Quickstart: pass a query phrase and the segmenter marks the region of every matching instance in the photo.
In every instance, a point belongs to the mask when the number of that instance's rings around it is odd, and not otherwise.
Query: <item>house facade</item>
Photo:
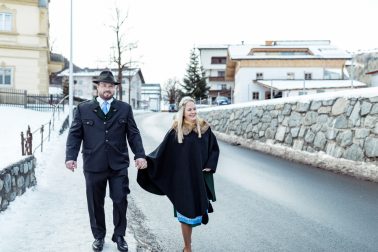
[[[63,59],[50,59],[49,42],[49,27],[48,0],[2,0],[0,4],[0,88],[18,89],[25,90],[30,93],[41,94],[48,94],[49,86],[49,77],[50,73],[60,71],[63,67]]]
[[[378,70],[374,70],[374,71],[367,72],[366,74],[371,76],[371,87],[377,87],[378,85]]]
[[[141,70],[138,68],[132,69],[126,69],[123,71],[122,86],[122,100],[128,103],[135,109],[142,107],[142,86],[145,82]],[[98,77],[103,69],[93,69],[85,68],[84,70],[75,72],[73,73],[74,89],[74,96],[84,99],[90,100],[97,95],[97,90],[93,80]],[[67,81],[69,77],[69,68],[57,75],[63,77],[63,82]],[[117,76],[117,69],[111,69],[114,76]],[[115,97],[119,97],[119,88],[116,89]]]
[[[228,45],[202,45],[197,47],[200,53],[200,57],[201,65],[205,72],[207,79],[207,85],[210,87],[209,92],[209,100],[213,104],[218,96],[223,96],[227,97],[232,101],[232,94],[234,83],[233,81],[227,81],[225,77],[226,65]]]
[[[142,104],[141,108],[143,109],[150,110],[156,112],[161,110],[161,85],[159,84],[142,84],[141,93],[141,104]]]
[[[326,40],[304,40],[302,41],[266,41],[264,45],[233,45],[228,48],[226,71],[225,80],[234,81],[235,85],[234,97],[235,103],[274,98],[340,90],[351,88],[366,87],[366,84],[356,81],[350,81],[344,63],[352,58],[350,54],[331,45],[330,41]]]

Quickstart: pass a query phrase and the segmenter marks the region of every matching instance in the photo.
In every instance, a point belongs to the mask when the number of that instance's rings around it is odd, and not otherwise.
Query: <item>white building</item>
[[[372,71],[365,74],[371,75],[371,87],[377,87],[378,85],[378,70],[374,70],[376,71]]]
[[[160,84],[143,84],[141,88],[141,108],[151,110],[156,112],[161,110],[161,88]]]
[[[232,100],[233,81],[226,81],[225,76],[227,55],[228,45],[202,45],[197,47],[200,53],[200,57],[201,65],[205,72],[207,79],[207,84],[210,88],[209,93],[209,97],[211,100],[211,102],[215,102],[216,96],[225,96]]]
[[[145,82],[141,71],[138,67],[134,69],[126,69],[123,71],[122,86],[122,100],[128,103],[135,109],[140,108],[141,104],[141,87]],[[77,72],[73,73],[74,87],[74,96],[79,97],[83,99],[93,99],[97,94],[97,90],[93,81],[96,77],[97,78],[103,69],[89,69],[87,68],[82,71]],[[66,69],[57,76],[69,77],[69,69]],[[117,78],[117,70],[112,68],[113,75]],[[119,98],[118,89],[117,89],[115,96]],[[131,86],[128,84],[131,83]]]
[[[322,92],[341,90],[353,87],[366,87],[366,84],[356,81],[351,82],[345,70],[345,62],[351,59],[351,55],[344,51],[332,46],[328,40],[313,40],[305,41],[266,41],[265,45],[231,45],[228,50],[226,72],[226,80],[235,81],[234,99],[235,103],[245,102],[253,100],[260,100],[269,99],[272,97],[283,97]]]

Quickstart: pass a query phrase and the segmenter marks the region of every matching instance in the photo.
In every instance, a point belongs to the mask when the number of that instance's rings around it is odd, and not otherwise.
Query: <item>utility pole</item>
[[[73,1],[71,0],[70,5],[70,53],[69,72],[69,124],[70,126],[73,120],[73,30],[72,32],[73,24]]]
[[[303,94],[301,95],[305,95],[305,85],[306,73],[304,72],[303,86]]]
[[[129,49],[130,53],[129,64],[129,72],[128,76],[129,82],[129,91],[128,89],[129,95],[129,101],[128,101],[131,106],[131,78],[132,80],[131,72],[131,51],[132,49],[130,45]]]
[[[270,94],[272,100],[273,98],[273,90],[272,83],[273,85],[273,80],[271,80],[270,83],[271,84],[270,87]]]
[[[353,80],[354,78],[354,53],[352,53],[351,68],[351,87],[353,90],[354,86]]]

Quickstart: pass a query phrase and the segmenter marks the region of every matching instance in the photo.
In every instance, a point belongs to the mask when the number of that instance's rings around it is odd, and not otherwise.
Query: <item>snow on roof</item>
[[[267,88],[271,87],[276,90],[282,91],[287,90],[302,90],[305,86],[305,89],[313,89],[336,88],[346,88],[351,87],[352,83],[351,80],[260,80],[256,82],[256,83]],[[367,87],[367,84],[361,82],[353,79],[353,87]]]
[[[289,44],[289,43],[274,45],[231,45],[229,48],[229,54],[232,59],[292,59],[317,59],[321,58],[334,59],[334,58],[341,59],[351,59],[351,54],[334,46],[324,43],[311,43],[311,40],[308,44],[304,43],[306,41],[300,41],[303,43],[295,43]],[[248,55],[252,49],[257,49],[261,52],[264,52],[264,49],[270,50],[279,49],[288,49],[289,53],[291,49],[307,49],[313,54],[304,54],[300,55],[296,54],[267,54],[263,55],[260,53],[256,53],[256,55]]]
[[[199,45],[195,47],[200,50],[203,49],[226,49],[231,45],[227,44],[202,44],[204,45]]]
[[[99,70],[95,69],[97,70],[84,70],[76,72],[73,72],[73,76],[78,77],[96,77],[100,75],[100,73],[104,70]],[[128,69],[123,70],[123,75],[129,76],[130,75],[131,75],[133,76],[137,74],[140,69],[138,68]],[[65,70],[58,74],[58,76],[69,76],[69,69],[65,69]],[[116,76],[117,74],[118,73],[114,70],[112,70],[113,75]]]
[[[204,112],[209,111],[227,110],[232,109],[243,108],[253,106],[262,106],[279,104],[300,102],[309,103],[307,102],[315,101],[333,99],[341,97],[348,99],[349,98],[353,98],[366,97],[364,98],[376,97],[378,93],[378,87],[369,87],[367,88],[363,88],[351,89],[339,91],[320,93],[305,95],[287,97],[275,99],[263,100],[253,101],[234,104],[213,107],[207,108],[200,108],[199,110]]]

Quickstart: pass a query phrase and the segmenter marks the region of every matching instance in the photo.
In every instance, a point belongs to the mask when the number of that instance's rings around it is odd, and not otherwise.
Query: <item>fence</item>
[[[35,110],[39,111],[60,110],[64,110],[64,103],[58,103],[63,97],[63,95],[46,95],[32,94],[28,94],[26,90],[10,89],[6,89],[0,88],[0,106],[4,106],[21,107]]]
[[[53,105],[53,111],[52,118],[47,122],[41,125],[41,127],[31,132],[30,126],[28,126],[26,133],[21,132],[21,151],[23,156],[26,155],[30,155],[34,154],[37,149],[40,148],[42,153],[43,151],[43,143],[50,140],[51,131],[53,131],[55,126],[55,120],[59,118],[61,109],[58,108],[67,100],[68,96],[67,96],[63,98],[57,103],[58,104]],[[39,133],[39,137],[40,141],[33,149],[33,140],[38,139],[34,137]],[[47,135],[45,132],[47,129]]]

